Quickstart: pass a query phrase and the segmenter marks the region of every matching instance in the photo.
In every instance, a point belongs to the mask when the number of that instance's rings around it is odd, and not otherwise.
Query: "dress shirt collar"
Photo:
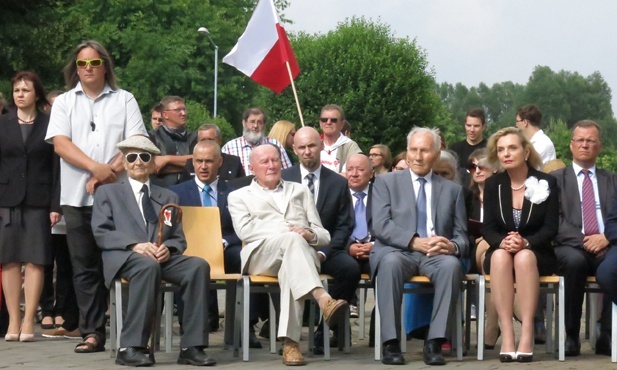
[[[579,165],[573,162],[572,165],[575,175],[578,177],[583,169],[583,167],[579,166]],[[589,171],[591,175],[596,176],[596,166],[595,163],[592,167],[588,168]]]
[[[136,180],[129,177],[128,180],[133,192],[136,196],[139,196],[141,191],[144,184],[144,183],[141,182]],[[149,194],[151,194],[151,189],[150,180],[148,179],[145,183],[148,187]]]
[[[217,175],[217,178],[211,183],[208,185],[210,186],[212,190],[212,194],[216,194],[217,193],[218,177]],[[200,192],[201,192],[206,184],[204,183],[195,176],[194,179],[197,186]]]
[[[304,180],[309,173],[313,173],[315,176],[315,180],[319,181],[320,179],[321,170],[322,166],[320,164],[319,166],[315,171],[311,172],[309,172],[301,163],[300,165],[301,181],[305,181]]]
[[[421,177],[422,177],[426,180],[427,184],[432,184],[432,181],[433,173],[431,169],[430,172],[424,176],[420,176],[415,173],[411,170],[409,170],[411,174],[412,183],[415,184],[417,180]]]

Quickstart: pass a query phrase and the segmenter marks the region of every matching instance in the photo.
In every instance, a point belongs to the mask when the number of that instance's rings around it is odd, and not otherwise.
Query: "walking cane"
[[[173,225],[172,220],[173,212],[169,209],[173,208],[177,210],[177,223],[180,223],[182,220],[182,211],[181,207],[175,204],[165,204],[161,209],[159,213],[158,231],[157,246],[163,245],[163,227],[166,225],[171,227]],[[151,335],[150,346],[149,350],[150,358],[154,359],[154,350],[156,327],[157,322],[156,318],[159,313],[155,310],[154,314],[155,316],[152,321],[152,326]],[[160,284],[160,282],[156,282],[156,284]],[[171,314],[170,312],[165,314]],[[159,299],[157,296],[157,300]]]

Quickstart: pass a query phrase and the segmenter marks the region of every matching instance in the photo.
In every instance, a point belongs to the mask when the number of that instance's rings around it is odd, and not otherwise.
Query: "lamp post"
[[[214,53],[215,51],[214,60],[214,100],[213,117],[217,117],[217,90],[218,68],[218,47],[213,41],[207,28],[203,27],[199,27],[198,32],[199,33],[206,36],[214,47]]]

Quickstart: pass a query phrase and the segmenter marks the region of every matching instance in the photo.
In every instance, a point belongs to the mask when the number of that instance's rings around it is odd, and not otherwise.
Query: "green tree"
[[[352,136],[365,151],[374,143],[385,143],[395,152],[406,146],[404,138],[412,126],[441,126],[439,113],[445,114],[436,91],[436,84],[425,53],[414,40],[395,38],[387,25],[362,18],[353,18],[340,23],[336,29],[324,35],[310,35],[303,33],[292,36],[292,44],[302,72],[295,81],[306,125],[317,125],[321,107],[331,102],[342,106],[352,127]],[[289,87],[280,96],[262,88],[257,103],[268,110],[273,122],[283,119],[299,122],[292,92]]]

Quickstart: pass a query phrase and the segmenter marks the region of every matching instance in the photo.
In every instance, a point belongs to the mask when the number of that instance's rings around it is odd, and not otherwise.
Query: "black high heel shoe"
[[[493,350],[495,347],[496,343],[499,338],[501,334],[501,331],[499,327],[498,329],[497,336],[494,343],[491,345],[485,343],[484,347],[486,351],[487,350]]]
[[[516,361],[520,363],[525,363],[532,362],[533,360],[533,352],[530,353],[518,352],[516,354]]]
[[[517,359],[517,355],[516,352],[500,352],[499,357],[500,362],[504,363],[508,363],[513,362]]]

